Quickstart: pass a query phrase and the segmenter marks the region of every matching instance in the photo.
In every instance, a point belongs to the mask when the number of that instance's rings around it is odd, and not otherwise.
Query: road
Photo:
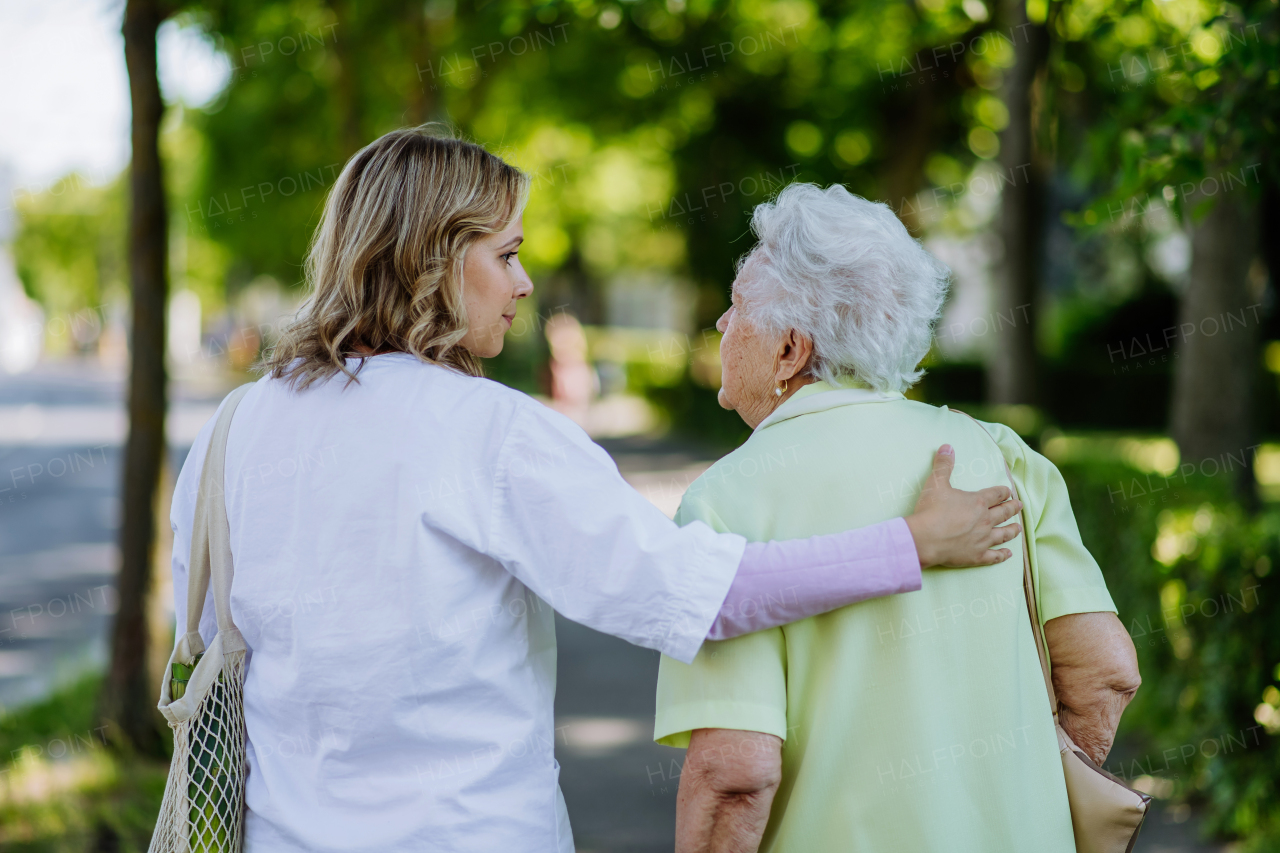
[[[11,707],[39,697],[74,676],[104,663],[114,601],[115,541],[119,514],[120,442],[124,433],[123,384],[118,377],[83,365],[39,367],[30,373],[0,378],[0,706]],[[658,655],[558,618],[559,660],[556,752],[579,851],[597,853],[655,853],[672,850],[675,801],[683,752],[653,745],[651,737]],[[710,461],[695,448],[657,440],[617,439],[602,441],[633,485],[670,514],[685,488]],[[170,469],[177,472],[193,437],[228,389],[219,383],[178,383],[174,389],[170,425]],[[1195,817],[1173,809],[1152,816],[1134,853],[1207,853],[1221,848],[1194,844]]]
[[[123,381],[104,371],[79,365],[45,366],[18,376],[0,376],[0,706],[8,707],[44,695],[54,686],[104,662],[110,621],[115,609],[114,582],[122,437],[125,431]],[[174,439],[168,462],[175,471],[196,431],[215,409],[221,390],[216,386],[203,391],[177,389],[169,428]]]

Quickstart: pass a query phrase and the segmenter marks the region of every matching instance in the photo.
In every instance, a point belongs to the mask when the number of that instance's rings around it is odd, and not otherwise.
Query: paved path
[[[55,685],[105,661],[111,618],[115,611],[116,531],[119,519],[120,447],[125,433],[124,384],[120,377],[91,366],[54,364],[16,376],[0,376],[0,706],[11,706],[43,695]],[[198,429],[214,411],[222,393],[220,383],[207,388],[176,386],[169,425],[171,468],[176,471]]]

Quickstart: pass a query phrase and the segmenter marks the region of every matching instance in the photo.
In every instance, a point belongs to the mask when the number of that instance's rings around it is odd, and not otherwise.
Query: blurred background
[[[164,783],[167,741],[154,709],[159,673],[172,645],[168,496],[191,441],[226,392],[243,381],[302,297],[299,268],[327,190],[350,154],[387,130],[441,120],[533,175],[522,259],[536,282],[490,375],[573,416],[614,456],[627,479],[670,515],[692,478],[749,434],[737,415],[720,411],[717,318],[726,307],[734,260],[750,248],[749,211],[791,181],[836,182],[888,206],[955,274],[926,375],[910,396],[1008,424],[1063,469],[1081,528],[1137,645],[1144,680],[1107,767],[1158,800],[1138,851],[1280,850],[1280,482],[1280,328],[1274,287],[1280,254],[1280,10],[1274,0],[348,0],[49,0],[0,4],[0,660],[0,849],[144,851]],[[669,851],[682,753],[650,744],[656,655],[562,621],[556,753],[580,851]]]

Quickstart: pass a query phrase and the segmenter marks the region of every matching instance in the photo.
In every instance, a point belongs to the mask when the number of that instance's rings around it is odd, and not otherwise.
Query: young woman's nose
[[[521,299],[529,296],[533,292],[534,286],[531,279],[521,265],[517,277],[514,295],[516,299]]]

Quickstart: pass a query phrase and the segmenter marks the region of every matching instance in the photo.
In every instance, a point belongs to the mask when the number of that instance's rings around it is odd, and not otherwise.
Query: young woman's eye
[[[501,257],[509,266],[512,258],[518,256],[518,251],[514,251],[503,254]]]

